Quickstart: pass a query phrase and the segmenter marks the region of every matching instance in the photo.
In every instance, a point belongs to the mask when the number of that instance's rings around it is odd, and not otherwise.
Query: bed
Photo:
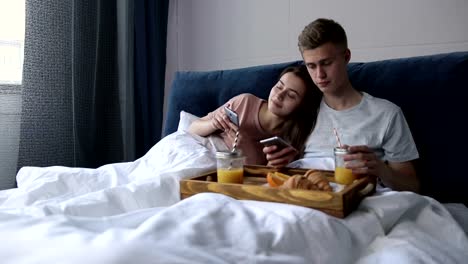
[[[225,71],[177,73],[172,87],[164,138],[142,157],[134,162],[109,164],[96,169],[57,167],[24,167],[17,174],[18,188],[0,191],[0,257],[3,263],[465,263],[468,258],[468,210],[464,204],[465,194],[447,194],[443,184],[438,196],[431,193],[435,187],[426,183],[424,195],[407,192],[397,192],[383,188],[361,202],[358,208],[344,219],[336,218],[313,209],[287,204],[236,199],[216,193],[201,193],[180,201],[178,181],[216,168],[214,153],[223,144],[215,136],[204,138],[195,136],[185,131],[191,121],[220,105],[234,94],[249,91],[265,97],[280,70],[299,61]],[[467,71],[468,53],[457,53],[418,58],[351,65],[350,72],[361,78],[365,70],[372,72],[381,64],[391,73],[391,64],[412,65],[418,61],[431,61],[440,66],[441,61],[459,62],[458,67],[447,75],[451,78]],[[416,131],[415,139],[418,145],[426,139],[414,125],[422,121],[408,108],[402,108],[409,113],[410,127]],[[465,184],[466,175],[458,175],[452,183]],[[383,82],[377,76],[374,82]],[[422,153],[431,148],[425,146]]]

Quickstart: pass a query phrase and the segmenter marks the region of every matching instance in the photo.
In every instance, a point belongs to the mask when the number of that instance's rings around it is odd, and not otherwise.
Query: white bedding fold
[[[211,169],[215,169],[215,159],[213,153],[213,147],[208,139],[191,135],[184,132],[177,132],[159,141],[144,157],[133,162],[109,164],[96,169],[60,167],[48,167],[44,168],[32,167],[24,167],[19,171],[17,176],[18,188],[11,192],[6,196],[0,195],[3,199],[0,203],[2,208],[9,208],[10,212],[16,209],[23,214],[44,215],[65,213],[69,215],[94,216],[102,216],[118,214],[143,208],[171,205],[179,201],[179,180],[184,177],[193,176]]]
[[[34,256],[45,263],[55,263],[69,255],[77,257],[72,261],[83,260],[85,254],[87,263],[114,263],[117,259],[130,260],[134,263],[152,263],[156,258],[163,263],[202,263],[227,261],[227,263],[416,263],[462,263],[468,256],[468,241],[462,230],[453,220],[443,206],[429,198],[410,193],[392,193],[366,198],[359,208],[345,219],[338,219],[311,209],[290,205],[251,201],[238,201],[223,195],[206,193],[193,196],[169,207],[143,209],[108,217],[84,217],[57,215],[42,217],[30,217],[2,214],[0,230],[4,239],[0,252],[1,258],[17,260],[26,257],[17,253],[23,248],[28,248],[28,256]],[[43,255],[49,248],[59,248],[51,255]],[[398,202],[388,213],[390,202]]]
[[[240,201],[220,194],[206,193],[196,195],[179,202],[179,180],[215,168],[213,147],[208,140],[179,132],[165,138],[140,159],[132,163],[110,164],[94,170],[77,168],[54,167],[46,168],[23,168],[18,175],[19,189],[0,192],[0,256],[2,263],[231,263],[464,263],[468,257],[468,240],[466,234],[443,205],[430,198],[408,192],[384,192],[364,199],[357,210],[344,219],[339,219],[309,208],[284,204],[253,201]]]

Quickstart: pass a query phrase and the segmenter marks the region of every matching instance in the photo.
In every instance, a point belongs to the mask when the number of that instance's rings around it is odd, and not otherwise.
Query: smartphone
[[[286,147],[292,147],[290,144],[283,139],[277,136],[275,136],[273,137],[261,140],[259,142],[265,146],[277,145],[278,150],[282,149]]]
[[[224,108],[225,112],[232,123],[235,124],[238,128],[239,126],[239,121],[237,113],[231,109],[225,106]]]

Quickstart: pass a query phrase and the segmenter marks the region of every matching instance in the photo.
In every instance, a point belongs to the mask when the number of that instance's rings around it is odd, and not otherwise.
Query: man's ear
[[[349,48],[347,48],[345,52],[345,59],[346,63],[350,63],[349,62],[351,58],[351,52]]]

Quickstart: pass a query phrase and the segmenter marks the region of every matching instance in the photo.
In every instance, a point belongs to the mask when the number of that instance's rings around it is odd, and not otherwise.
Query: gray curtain
[[[109,163],[133,160],[135,156],[134,136],[133,71],[133,0],[26,0],[26,26],[20,142],[19,151],[18,168],[25,166],[49,166],[56,165],[93,168]]]
[[[18,154],[20,120],[21,100],[21,85],[8,85],[0,84],[0,190],[13,188],[17,185],[15,179]]]

